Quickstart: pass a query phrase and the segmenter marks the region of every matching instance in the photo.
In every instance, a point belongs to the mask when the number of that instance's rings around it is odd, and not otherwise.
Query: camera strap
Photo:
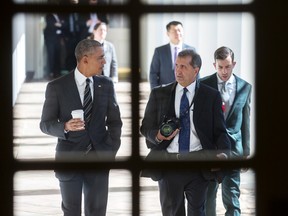
[[[198,90],[198,82],[196,81],[195,89],[195,93],[193,98],[188,108],[186,108],[188,109],[183,112],[179,114],[180,119],[181,117],[182,116],[184,115],[187,114],[187,111],[188,113],[190,109],[194,103],[195,97],[197,96]]]

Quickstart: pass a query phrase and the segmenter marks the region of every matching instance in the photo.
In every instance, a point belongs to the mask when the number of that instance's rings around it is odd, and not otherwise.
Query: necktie
[[[227,89],[227,85],[230,83],[226,84],[226,80],[225,82],[220,83],[222,84],[221,90],[220,93],[221,91],[221,96],[224,103],[224,114],[225,120],[230,109],[230,105],[229,100],[230,96],[228,91]]]
[[[177,55],[177,47],[174,47],[174,60],[173,65],[174,63],[174,69],[175,67]]]
[[[92,108],[92,98],[90,86],[90,80],[88,77],[86,80],[86,85],[84,93],[84,100],[83,105],[84,113],[84,117],[86,124],[88,124],[91,118]]]
[[[181,153],[185,152],[189,152],[190,146],[190,118],[189,105],[189,101],[187,97],[186,92],[188,91],[185,87],[183,90],[183,94],[181,98],[180,107],[180,122],[181,128],[179,134],[179,152]]]

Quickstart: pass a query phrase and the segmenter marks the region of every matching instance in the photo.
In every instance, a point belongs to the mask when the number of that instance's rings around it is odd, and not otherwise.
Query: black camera
[[[160,131],[161,135],[163,135],[165,137],[169,137],[176,129],[180,128],[180,120],[178,118],[174,117],[172,118],[165,118],[165,119],[161,125],[160,127]]]

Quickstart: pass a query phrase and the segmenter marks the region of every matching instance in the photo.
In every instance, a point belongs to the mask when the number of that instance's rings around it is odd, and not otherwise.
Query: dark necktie
[[[86,80],[86,85],[84,93],[84,100],[83,105],[84,115],[84,119],[86,123],[87,124],[88,124],[91,118],[92,108],[92,98],[90,86],[90,80],[88,77]]]
[[[183,90],[183,94],[181,98],[180,107],[180,120],[181,128],[179,134],[179,152],[181,153],[185,152],[189,152],[190,148],[190,118],[189,105],[189,101],[187,97],[186,92],[188,91],[185,87]]]

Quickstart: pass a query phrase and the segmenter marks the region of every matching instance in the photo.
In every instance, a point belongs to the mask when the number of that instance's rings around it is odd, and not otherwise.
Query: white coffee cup
[[[71,113],[72,117],[75,118],[81,118],[79,119],[84,120],[84,111],[81,109],[77,109],[79,110],[73,110]]]

